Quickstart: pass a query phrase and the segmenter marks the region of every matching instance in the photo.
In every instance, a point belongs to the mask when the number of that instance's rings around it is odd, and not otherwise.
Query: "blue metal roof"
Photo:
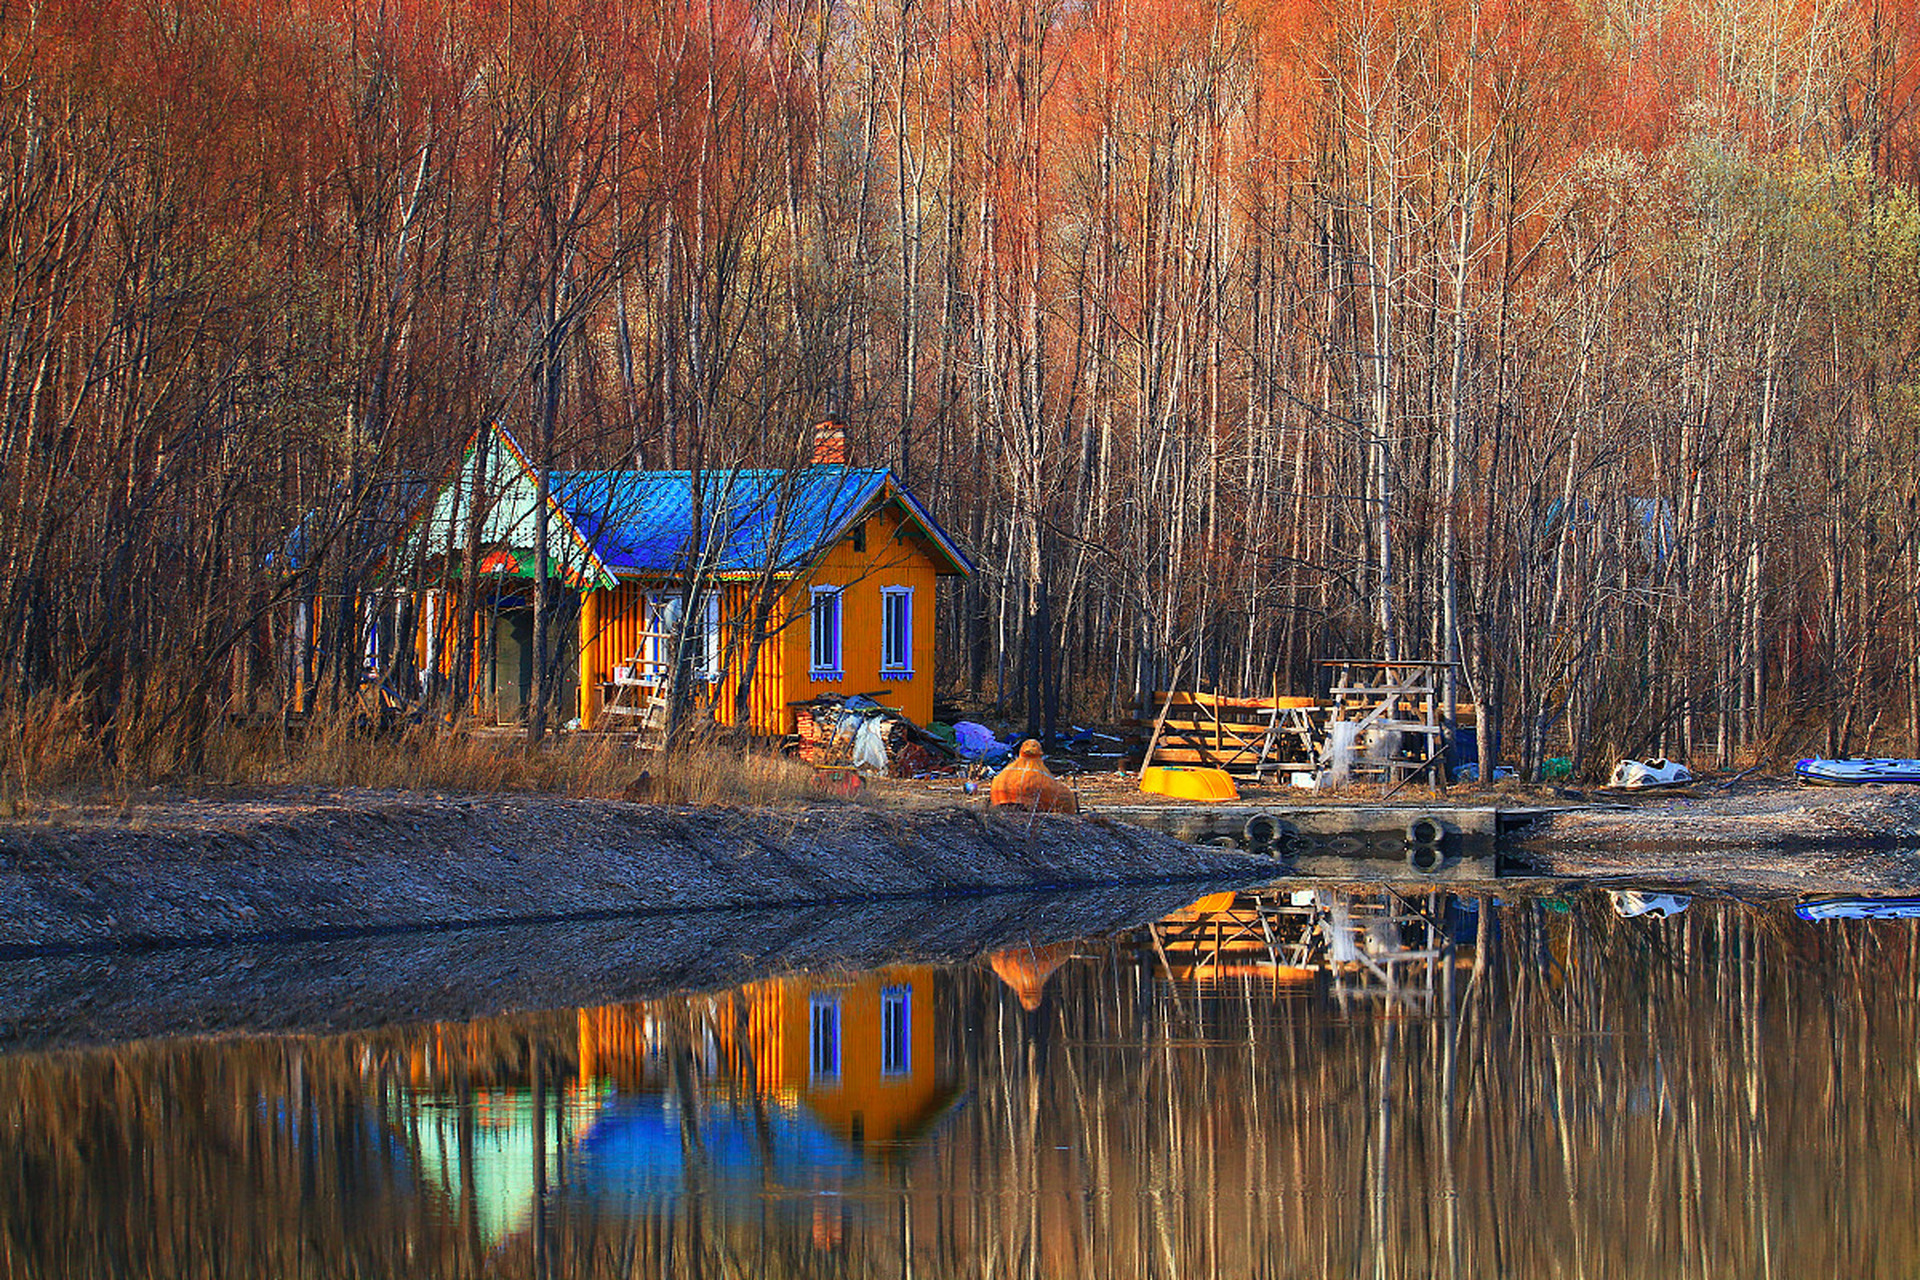
[[[709,571],[724,576],[799,573],[842,536],[853,522],[886,501],[899,502],[909,525],[931,546],[942,573],[971,574],[974,564],[889,470],[817,465],[792,470],[710,469],[699,473],[700,510]],[[702,547],[694,526],[694,472],[595,470],[549,472],[548,560],[557,575],[583,588],[615,586],[616,575],[673,580],[694,572]],[[495,424],[476,433],[459,468],[422,507],[407,535],[410,555],[451,554],[461,541],[473,492],[486,490],[481,543],[503,567],[482,567],[485,572],[531,575],[538,485],[524,454],[507,431]]]
[[[713,571],[722,575],[801,569],[888,489],[891,476],[887,469],[857,469],[840,466],[809,466],[790,473],[777,470],[712,470],[700,473],[701,514],[714,558]],[[604,564],[618,574],[676,576],[690,571],[700,546],[694,530],[693,474],[687,471],[590,471],[553,473],[552,489],[569,518]],[[894,486],[909,511],[963,573],[973,568],[920,505]]]

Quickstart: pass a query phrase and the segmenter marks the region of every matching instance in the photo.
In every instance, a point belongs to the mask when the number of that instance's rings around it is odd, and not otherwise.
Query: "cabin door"
[[[528,607],[502,610],[497,621],[495,653],[496,720],[500,723],[519,723],[524,719],[528,694],[532,679],[532,609]]]

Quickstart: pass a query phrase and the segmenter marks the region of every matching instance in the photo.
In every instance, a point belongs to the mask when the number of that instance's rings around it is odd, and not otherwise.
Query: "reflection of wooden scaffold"
[[[1399,661],[1336,659],[1323,661],[1321,665],[1332,670],[1326,725],[1329,743],[1350,734],[1357,752],[1351,766],[1354,775],[1371,774],[1398,783],[1444,761],[1451,730],[1442,721],[1445,673],[1456,664],[1444,661]],[[1335,725],[1352,725],[1343,733]]]
[[[1187,978],[1254,965],[1300,971],[1286,976],[1308,976],[1315,961],[1312,947],[1310,914],[1295,909],[1285,895],[1226,892],[1209,896],[1147,927],[1152,946],[1172,977]]]
[[[1147,927],[1148,942],[1170,978],[1183,982],[1257,969],[1283,982],[1326,976],[1328,994],[1344,1003],[1376,997],[1417,1005],[1431,998],[1437,969],[1453,962],[1455,951],[1445,924],[1442,900],[1432,895],[1407,895],[1391,890],[1358,891],[1326,889],[1220,893],[1210,896]]]

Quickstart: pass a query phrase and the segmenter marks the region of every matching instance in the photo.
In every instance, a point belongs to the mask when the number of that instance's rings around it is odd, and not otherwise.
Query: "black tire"
[[[1407,850],[1406,861],[1409,869],[1417,874],[1428,875],[1438,871],[1445,864],[1446,854],[1438,847],[1431,844],[1414,844]]]
[[[1407,843],[1411,846],[1432,846],[1437,847],[1444,843],[1447,833],[1444,825],[1437,817],[1423,814],[1412,819],[1407,825],[1405,834]]]
[[[1274,814],[1262,812],[1252,815],[1245,820],[1242,835],[1248,848],[1256,850],[1266,849],[1282,843],[1291,833],[1286,823]]]
[[[1238,850],[1243,847],[1239,838],[1229,834],[1222,834],[1209,837],[1205,842],[1207,845],[1218,848]]]

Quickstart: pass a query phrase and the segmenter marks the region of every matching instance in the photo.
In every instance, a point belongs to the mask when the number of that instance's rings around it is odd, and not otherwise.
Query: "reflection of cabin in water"
[[[678,1048],[688,1053],[700,1080],[743,1086],[762,1100],[803,1105],[854,1146],[912,1140],[957,1098],[950,1070],[935,1058],[940,1014],[932,966],[910,964],[845,976],[795,975],[748,984],[730,993],[583,1009],[574,1014],[576,1038],[572,1067],[556,1072],[554,1089],[657,1092],[670,1086],[667,1056]],[[409,1076],[416,1091],[432,1092],[435,1082],[458,1077],[490,1088],[517,1089],[524,1067],[474,1080],[468,1057],[495,1058],[498,1050],[466,1028],[443,1027],[410,1054]]]
[[[785,470],[711,468],[702,472],[614,470],[548,472],[547,572],[564,587],[555,615],[556,688],[577,691],[559,704],[587,728],[631,728],[652,712],[674,671],[693,682],[692,696],[724,724],[737,720],[733,694],[741,673],[751,667],[748,721],[763,736],[792,732],[795,704],[825,693],[874,694],[921,723],[931,720],[935,670],[935,594],[939,578],[972,573],[972,562],[890,470],[848,466],[844,428],[822,424],[811,465]],[[411,663],[450,677],[457,647],[454,580],[474,538],[493,606],[477,624],[473,711],[505,721],[520,719],[532,675],[532,599],[539,504],[537,476],[511,435],[497,426],[475,436],[459,469],[433,494],[411,536],[411,558],[425,585]]]
[[[938,1119],[958,1096],[947,1070],[935,1059],[937,1019],[931,967],[904,966],[840,978],[813,975],[764,980],[717,999],[692,1033],[698,1040],[688,1045],[703,1076],[737,1079],[765,1102],[802,1107],[857,1155],[871,1148],[912,1141]],[[624,1087],[662,1087],[668,1001],[581,1011],[579,1060],[581,1075],[622,1081]]]
[[[491,1245],[523,1231],[544,1202],[544,1189],[564,1188],[564,1199],[672,1204],[690,1193],[753,1198],[772,1184],[806,1188],[850,1183],[873,1159],[892,1159],[939,1120],[960,1096],[949,1071],[936,1057],[938,1017],[932,967],[906,966],[844,977],[794,976],[749,984],[733,993],[579,1010],[572,1070],[557,1066],[538,1088],[495,1072],[474,1080],[464,1059],[472,1046],[451,1028],[416,1050],[403,1108],[414,1160],[424,1180],[458,1206],[470,1205],[482,1236]],[[456,1078],[469,1081],[462,1094],[433,1086]]]
[[[798,1101],[857,1151],[870,1145],[912,1142],[943,1114],[958,1095],[947,1074],[935,1059],[936,1021],[931,967],[911,966],[874,972],[842,980],[800,976],[764,981],[742,989],[748,1003],[747,1038],[757,1087],[763,1096]]]

